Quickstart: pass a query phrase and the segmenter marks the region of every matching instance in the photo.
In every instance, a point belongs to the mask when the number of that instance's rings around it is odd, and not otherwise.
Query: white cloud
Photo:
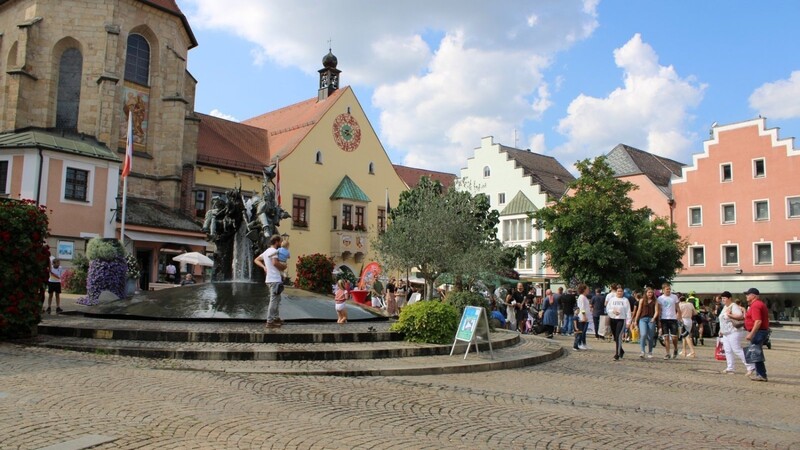
[[[749,106],[764,116],[774,119],[787,119],[800,118],[800,77],[800,71],[793,71],[789,79],[776,81],[771,83],[765,83],[754,91],[749,98]]]
[[[209,113],[209,115],[231,121],[238,122],[240,121],[235,117],[231,115],[227,114],[224,113],[217,109],[212,109]]]
[[[460,0],[408,0],[401,2],[372,2],[360,0],[340,0],[335,7],[321,7],[316,2],[280,2],[276,0],[183,0],[191,6],[189,19],[193,27],[227,31],[254,44],[254,65],[270,61],[282,66],[299,68],[309,74],[316,74],[330,38],[342,72],[342,82],[374,89],[372,104],[381,111],[377,126],[382,142],[405,156],[403,163],[432,169],[457,171],[479,143],[482,135],[510,136],[527,121],[539,119],[552,105],[549,90],[542,74],[557,53],[590,36],[597,27],[597,0],[546,2],[508,0],[500,7],[490,2],[464,2]]]
[[[688,111],[697,106],[702,99],[706,86],[689,77],[680,77],[672,66],[661,66],[654,48],[642,41],[641,35],[636,34],[622,47],[614,51],[615,64],[624,72],[624,85],[616,89],[603,99],[581,94],[570,103],[566,116],[559,121],[558,131],[567,136],[568,141],[554,150],[557,156],[561,156],[563,164],[608,152],[616,144],[623,143],[664,156],[681,160],[688,158],[694,137],[688,130],[688,122],[691,117]]]
[[[540,133],[532,136],[531,137],[528,144],[528,148],[532,151],[536,153],[544,153],[547,149],[545,141],[545,135]]]

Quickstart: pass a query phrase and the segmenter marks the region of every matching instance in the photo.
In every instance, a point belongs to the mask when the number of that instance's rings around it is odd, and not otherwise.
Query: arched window
[[[56,128],[64,130],[77,130],[82,74],[82,54],[77,48],[69,48],[62,54],[59,65],[59,72],[57,96],[56,119]]]
[[[318,164],[322,164],[322,155],[321,151],[317,151],[315,157],[315,163]]]
[[[374,174],[374,163],[372,162],[370,162],[368,167],[369,173],[370,174]]]
[[[483,176],[486,177],[490,177],[491,171],[488,165],[483,168]]]
[[[142,35],[137,34],[132,34],[128,36],[125,69],[125,80],[145,86],[149,86],[150,49],[150,45]]]

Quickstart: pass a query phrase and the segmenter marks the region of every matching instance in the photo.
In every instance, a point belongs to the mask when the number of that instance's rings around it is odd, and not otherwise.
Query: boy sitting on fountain
[[[281,246],[277,251],[277,255],[279,262],[286,264],[288,268],[287,262],[290,257],[289,244],[288,238],[282,241]],[[287,271],[283,271],[282,274],[284,284],[290,284],[290,280]]]

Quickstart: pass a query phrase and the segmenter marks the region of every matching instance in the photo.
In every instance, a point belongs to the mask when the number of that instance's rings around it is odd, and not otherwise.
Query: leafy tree
[[[603,156],[592,161],[584,160],[576,164],[581,176],[569,185],[573,195],[566,195],[551,205],[530,214],[537,227],[548,233],[546,238],[532,245],[532,249],[545,254],[545,262],[557,271],[564,280],[578,279],[596,287],[619,281],[627,286],[657,285],[672,278],[682,266],[681,257],[686,247],[674,225],[670,225],[662,218],[651,219],[652,211],[648,208],[635,209],[627,194],[638,187],[630,183],[617,179]]]
[[[426,280],[428,298],[430,298],[435,281],[441,274],[446,272],[453,276],[458,286],[465,277],[471,278],[482,272],[495,272],[499,266],[502,247],[496,240],[496,228],[499,221],[499,213],[491,209],[488,198],[482,194],[474,196],[468,192],[451,189],[445,190],[440,183],[424,177],[416,187],[401,194],[398,207],[389,213],[391,222],[385,233],[380,235],[374,245],[384,263],[393,268],[417,267],[422,278]]]

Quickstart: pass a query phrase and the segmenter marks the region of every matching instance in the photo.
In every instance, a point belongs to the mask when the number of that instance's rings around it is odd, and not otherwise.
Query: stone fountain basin
[[[155,291],[143,292],[127,299],[104,302],[87,309],[84,315],[92,317],[99,317],[139,319],[188,320],[250,321],[267,320],[268,297],[266,285],[262,283],[238,282],[216,282],[212,283],[177,287]],[[283,321],[337,321],[333,297],[287,287],[282,294],[282,300],[280,306],[280,316]],[[348,321],[379,320],[387,320],[378,310],[351,302],[347,302]]]

